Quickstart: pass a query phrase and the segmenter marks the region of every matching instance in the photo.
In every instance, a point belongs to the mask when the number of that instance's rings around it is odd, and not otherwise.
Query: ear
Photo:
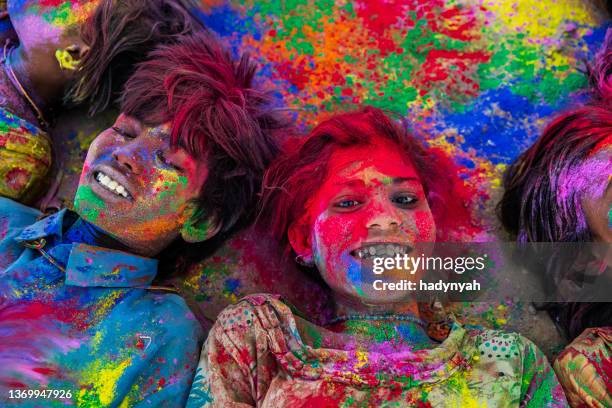
[[[195,207],[189,204],[183,212],[183,217],[184,221],[180,230],[180,234],[184,241],[191,243],[202,242],[210,239],[216,235],[221,229],[221,225],[211,218],[198,221],[195,215]]]
[[[295,253],[306,263],[314,263],[314,259],[310,234],[310,227],[304,220],[300,220],[291,224],[288,230],[288,240]]]
[[[83,44],[74,43],[62,49],[57,49],[55,52],[55,56],[61,69],[69,71],[76,71],[78,68],[81,61],[85,54],[89,51],[89,47]]]

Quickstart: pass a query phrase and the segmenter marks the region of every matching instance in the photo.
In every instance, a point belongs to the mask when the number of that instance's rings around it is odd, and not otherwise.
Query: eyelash
[[[133,139],[136,137],[134,136],[133,136],[124,130],[118,127],[114,126],[113,125],[112,130],[121,136],[125,138]]]
[[[407,209],[411,208],[417,204],[419,200],[415,195],[410,194],[400,193],[401,194],[394,195],[391,199],[391,201],[397,204],[401,208]],[[333,206],[338,209],[343,210],[348,210],[358,206],[362,204],[362,202],[358,200],[354,199],[344,199],[335,203]],[[399,201],[403,198],[408,198],[410,202],[404,203]]]
[[[342,209],[346,209],[354,207],[361,204],[361,202],[357,200],[353,199],[344,199],[334,204],[334,207]],[[354,205],[343,205],[344,203],[348,203],[346,202],[355,203]]]
[[[402,193],[396,195],[392,197],[392,201],[398,204],[403,208],[410,208],[415,205],[419,201],[417,197],[415,195]],[[397,202],[399,201],[397,200],[402,198],[407,198],[411,201],[407,203],[403,203]]]
[[[167,160],[164,155],[162,151],[157,151],[156,153],[156,157],[161,163],[174,169],[179,172],[183,172],[183,168],[172,163]]]

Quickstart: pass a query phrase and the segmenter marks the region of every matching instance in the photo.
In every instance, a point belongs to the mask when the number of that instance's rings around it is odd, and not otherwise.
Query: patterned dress
[[[554,362],[554,369],[565,391],[569,402],[572,407],[593,407],[597,408],[612,407],[612,326],[602,328],[591,328],[587,329],[569,345],[563,351]]]
[[[11,198],[23,202],[29,202],[40,190],[44,185],[43,181],[50,168],[52,160],[52,152],[51,141],[47,133],[5,109],[0,107],[0,196]]]
[[[0,197],[0,407],[14,406],[37,407],[179,407],[185,404],[197,363],[200,346],[204,333],[183,299],[174,294],[154,290],[149,287],[157,272],[157,261],[120,251],[92,245],[86,224],[75,214],[65,210],[35,222],[40,212]],[[31,247],[37,241],[44,253]]]
[[[453,407],[568,407],[561,387],[545,357],[533,343],[519,335],[496,331],[470,331],[456,324],[447,339],[432,349],[382,352],[320,348],[304,343],[291,310],[276,297],[269,295],[253,295],[221,312],[204,346],[187,407],[213,406],[218,407],[240,406],[275,407]]]

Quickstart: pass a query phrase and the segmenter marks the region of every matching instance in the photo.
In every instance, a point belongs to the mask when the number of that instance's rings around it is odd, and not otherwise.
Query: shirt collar
[[[96,287],[133,287],[150,285],[157,272],[158,260],[143,257],[122,251],[93,246],[81,243],[72,243],[66,259],[66,251],[57,250],[48,246],[41,248],[49,255],[56,258],[61,263],[65,262],[66,284],[74,286]],[[61,241],[63,233],[63,225],[68,212],[66,208],[56,213],[46,217],[23,229],[15,239],[20,242],[32,241],[47,237],[54,237]]]
[[[93,287],[133,287],[150,285],[157,272],[158,260],[143,257],[120,251],[87,245],[74,243],[66,265],[66,276],[65,281],[66,285]]]
[[[67,213],[67,209],[63,209],[63,210],[46,217],[23,229],[19,235],[15,239],[20,242],[36,240],[45,237],[53,236],[61,239],[63,232],[63,228],[64,218]]]

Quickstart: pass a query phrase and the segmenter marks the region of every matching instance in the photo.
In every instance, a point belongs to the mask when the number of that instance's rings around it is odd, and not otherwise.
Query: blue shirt
[[[184,405],[198,360],[199,350],[204,333],[182,298],[172,293],[148,288],[157,272],[157,261],[120,251],[92,245],[92,238],[76,215],[65,210],[35,222],[40,212],[0,197],[0,406],[51,407],[55,406],[112,407],[176,407]],[[36,243],[43,248],[32,248]]]

